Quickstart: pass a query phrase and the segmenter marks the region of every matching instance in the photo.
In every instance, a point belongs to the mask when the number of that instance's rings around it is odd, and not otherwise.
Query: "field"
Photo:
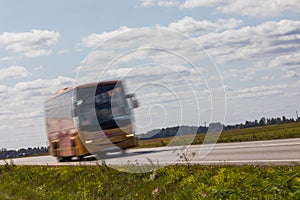
[[[276,125],[264,126],[259,127],[242,129],[230,131],[223,131],[217,143],[236,142],[248,141],[267,140],[279,139],[292,138],[300,138],[300,121],[295,123],[281,124]],[[155,147],[164,146],[168,144],[174,137],[168,138],[162,138],[147,140],[139,140],[139,147]],[[205,135],[199,134],[195,136],[192,144],[202,144],[204,139]],[[178,136],[171,142],[174,144],[181,144],[185,139],[189,137],[194,137],[192,136]]]
[[[93,166],[16,166],[12,164],[7,164],[0,167],[0,199],[28,199],[32,200],[37,199],[63,199],[61,200],[74,199],[300,199],[300,166],[271,167],[253,166],[213,166],[181,165],[169,166],[159,170],[150,173],[134,174],[120,172],[103,165]]]

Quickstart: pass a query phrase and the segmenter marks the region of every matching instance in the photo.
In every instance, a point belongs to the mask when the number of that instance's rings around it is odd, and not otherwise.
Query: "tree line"
[[[204,134],[208,132],[208,131],[213,132],[212,130],[218,130],[216,131],[223,129],[223,131],[237,130],[240,129],[250,128],[262,126],[266,126],[278,124],[284,124],[288,123],[299,122],[300,118],[295,119],[293,118],[287,118],[284,116],[280,117],[274,118],[267,118],[263,117],[259,120],[249,121],[245,121],[245,123],[243,123],[232,125],[223,125],[217,122],[218,123],[210,123],[209,126],[178,126],[152,130],[138,136],[139,140],[142,140],[153,139],[171,137],[181,135],[200,134]],[[214,127],[219,127],[222,126],[222,128],[217,128],[217,129]]]
[[[26,149],[24,148],[22,148],[18,150],[8,150],[5,148],[0,149],[0,159],[14,158],[19,157],[30,156],[34,155],[38,155],[47,154],[48,152],[48,148],[46,147],[36,147],[32,148],[30,147]]]

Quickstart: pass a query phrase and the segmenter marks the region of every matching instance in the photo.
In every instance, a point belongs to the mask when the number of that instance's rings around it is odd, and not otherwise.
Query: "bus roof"
[[[59,90],[47,99],[46,100],[45,102],[48,102],[56,98],[57,97],[62,95],[75,89],[76,88],[86,88],[95,86],[100,85],[106,85],[115,83],[119,82],[123,82],[120,80],[113,80],[111,81],[97,82],[84,84],[70,87],[63,88]]]

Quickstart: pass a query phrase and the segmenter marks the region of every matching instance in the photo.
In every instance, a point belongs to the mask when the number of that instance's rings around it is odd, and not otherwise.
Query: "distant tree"
[[[267,118],[263,117],[259,120],[259,126],[263,126],[266,125],[266,119]]]
[[[245,128],[249,128],[251,126],[251,122],[250,121],[246,121],[245,124]]]
[[[276,120],[276,124],[281,124],[282,122],[281,118],[279,117],[277,117]]]
[[[287,121],[286,117],[284,116],[282,116],[282,123],[286,123]]]
[[[274,124],[276,124],[276,119],[275,118],[271,118],[271,122],[272,126]]]

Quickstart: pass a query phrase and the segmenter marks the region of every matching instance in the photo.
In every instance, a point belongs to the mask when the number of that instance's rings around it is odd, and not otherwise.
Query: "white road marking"
[[[213,148],[214,149],[232,149],[249,148],[266,147],[283,146],[288,146],[299,145],[300,147],[300,142],[298,143],[283,143],[271,144],[267,144],[251,145],[242,145],[238,146],[237,144],[235,147],[234,143],[225,143],[228,144],[232,144],[232,146],[225,146],[221,147],[216,144]],[[212,149],[208,147],[207,149],[205,146],[210,144],[203,144],[205,145],[201,145],[200,148],[204,149],[202,150],[208,149]]]
[[[205,163],[209,163],[207,164],[212,163],[279,163],[283,162],[285,163],[300,162],[300,159],[289,159],[287,160],[227,160],[211,161],[190,161],[193,163],[200,164]]]

